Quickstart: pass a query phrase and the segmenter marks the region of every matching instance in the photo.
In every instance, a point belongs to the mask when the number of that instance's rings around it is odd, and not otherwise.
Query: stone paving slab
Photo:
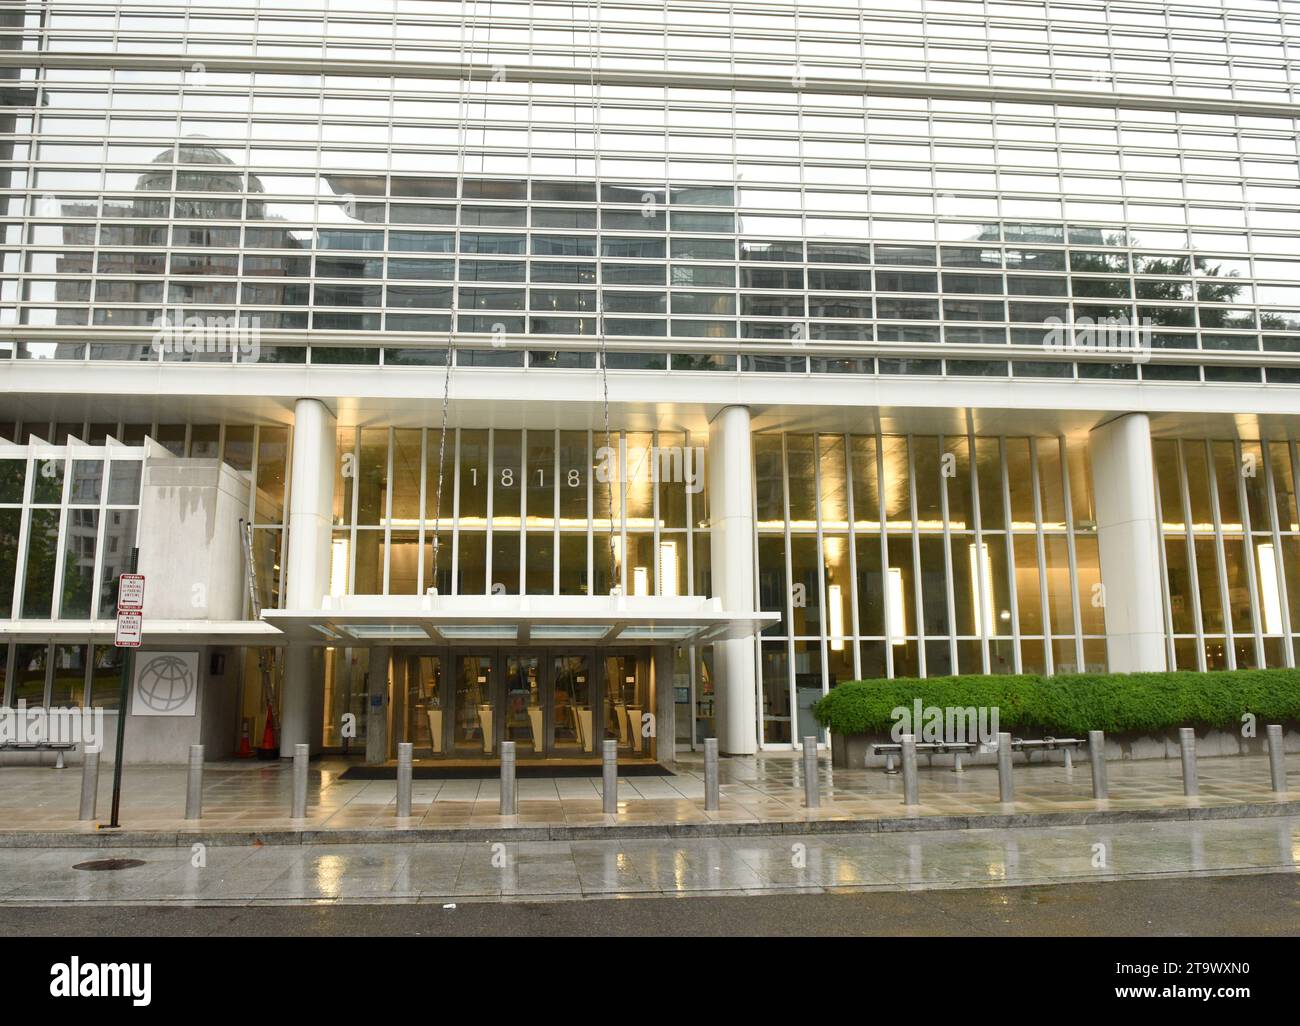
[[[695,754],[679,760],[671,777],[620,779],[618,813],[605,815],[595,783],[562,778],[521,780],[517,816],[500,817],[498,780],[415,781],[410,819],[397,820],[395,781],[342,781],[349,761],[325,758],[311,764],[306,818],[288,818],[292,773],[288,764],[212,763],[205,769],[203,815],[197,822],[184,820],[185,768],[172,766],[125,767],[121,831],[106,828],[112,773],[101,774],[98,823],[76,820],[82,774],[75,768],[4,768],[0,800],[0,848],[83,847],[176,847],[201,842],[211,845],[271,845],[462,842],[501,839],[552,841],[609,837],[646,838],[734,837],[766,834],[859,832],[886,833],[1286,816],[1300,811],[1300,791],[1272,792],[1266,758],[1255,755],[1200,759],[1200,797],[1185,798],[1177,760],[1108,763],[1110,799],[1092,799],[1089,771],[1084,763],[1069,771],[1058,762],[1016,766],[1014,803],[1000,803],[995,768],[974,766],[959,774],[940,767],[920,770],[920,805],[909,808],[902,805],[901,779],[877,769],[834,769],[825,755],[819,765],[820,807],[806,809],[799,753],[765,753],[755,757],[722,759],[719,810],[704,809],[702,760]],[[1289,779],[1300,782],[1300,756],[1292,755]]]

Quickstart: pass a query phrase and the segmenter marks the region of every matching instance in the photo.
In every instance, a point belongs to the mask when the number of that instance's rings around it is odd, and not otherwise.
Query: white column
[[[300,399],[296,402],[290,489],[285,590],[286,607],[294,610],[319,609],[328,586],[333,490],[336,453],[336,418],[317,399]],[[319,691],[323,690],[323,679],[318,679],[323,662],[306,645],[296,644],[286,648],[286,668],[283,693],[280,750],[281,757],[292,757],[294,744],[307,743],[319,751],[321,736]]]
[[[752,613],[755,608],[754,528],[752,482],[752,448],[750,414],[747,407],[729,406],[722,409],[711,422],[707,457],[711,532],[711,568],[713,592],[727,611]],[[715,728],[721,752],[728,754],[752,754],[757,751],[756,703],[756,674],[753,639],[715,642]]]
[[[370,648],[368,664],[366,764],[382,764],[388,758],[388,727],[391,649],[385,645]]]
[[[1107,422],[1091,431],[1090,449],[1099,546],[1109,669],[1113,672],[1160,671],[1167,670],[1159,549],[1161,537],[1155,504],[1155,475],[1149,417],[1144,413],[1130,413]]]

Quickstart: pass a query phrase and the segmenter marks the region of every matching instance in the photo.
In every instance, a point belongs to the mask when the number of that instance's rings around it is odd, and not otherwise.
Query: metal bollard
[[[1199,795],[1195,749],[1196,743],[1194,729],[1189,727],[1179,728],[1183,782],[1185,795],[1191,797]]]
[[[704,743],[705,811],[716,811],[719,807],[719,775],[717,738],[707,738]]]
[[[202,793],[202,782],[204,755],[204,746],[200,744],[190,745],[189,755],[185,820],[197,820],[201,818]]]
[[[79,817],[81,821],[95,820],[96,816],[97,795],[99,778],[99,767],[100,753],[82,750],[83,768]]]
[[[406,819],[411,816],[413,743],[399,743],[397,747],[398,755],[397,778],[397,818]]]
[[[1067,778],[1072,774],[1073,769],[1072,750],[1068,746],[1063,749],[1064,757],[1064,767]]]
[[[602,804],[603,812],[607,814],[613,814],[617,812],[618,799],[617,795],[618,787],[617,754],[618,744],[616,740],[611,739],[602,741]]]
[[[1269,724],[1266,729],[1272,788],[1274,792],[1286,792],[1288,788],[1285,764],[1285,754],[1283,732],[1282,726],[1278,724]]]
[[[500,781],[499,814],[503,816],[517,816],[516,741],[502,741],[500,747]]]
[[[904,806],[913,806],[919,804],[916,750],[915,735],[905,734],[900,737],[902,771],[904,790]]]
[[[1014,801],[1014,792],[1012,774],[1012,756],[1011,737],[1010,733],[1002,732],[998,734],[997,760],[1000,803],[1010,803]]]
[[[803,769],[805,789],[805,805],[809,808],[818,808],[820,803],[819,790],[819,780],[817,754],[817,738],[813,736],[805,736],[802,743],[803,751]]]
[[[1089,755],[1094,799],[1108,799],[1108,791],[1107,772],[1105,758],[1105,745],[1104,732],[1099,730],[1089,730],[1088,735]]]
[[[296,820],[305,818],[307,806],[307,796],[309,749],[309,744],[295,744],[293,759],[293,789],[291,818]]]

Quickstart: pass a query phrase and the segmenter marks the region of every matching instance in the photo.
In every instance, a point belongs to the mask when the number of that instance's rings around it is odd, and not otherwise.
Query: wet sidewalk
[[[291,820],[292,769],[285,763],[221,762],[205,767],[201,820],[184,820],[186,768],[177,766],[138,766],[125,768],[120,831],[108,830],[112,768],[101,771],[97,822],[79,822],[80,768],[6,767],[0,770],[0,847],[176,845],[199,838],[217,844],[475,840],[505,829],[517,840],[562,840],[600,837],[610,832],[625,837],[724,836],[741,834],[863,832],[1071,825],[1111,821],[1220,819],[1300,814],[1300,754],[1287,757],[1290,792],[1272,792],[1267,758],[1252,755],[1199,760],[1200,797],[1184,797],[1179,761],[1108,762],[1109,800],[1093,800],[1089,767],[1084,761],[1069,770],[1059,763],[1014,766],[1015,801],[1001,804],[995,767],[921,768],[918,806],[903,806],[901,778],[878,769],[832,769],[828,753],[819,763],[820,806],[806,809],[800,757],[794,752],[721,759],[720,809],[705,811],[702,755],[688,752],[667,776],[620,778],[618,812],[603,813],[599,778],[523,778],[518,781],[518,815],[500,816],[498,780],[414,780],[411,818],[397,819],[395,780],[342,780],[353,761],[327,757],[310,764],[307,817]]]

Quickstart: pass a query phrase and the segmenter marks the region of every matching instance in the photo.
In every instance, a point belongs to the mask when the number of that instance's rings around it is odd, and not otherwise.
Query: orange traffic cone
[[[237,758],[253,758],[253,753],[250,745],[249,730],[249,722],[246,717],[242,722],[241,739],[239,748],[236,754]]]
[[[276,749],[275,726],[273,716],[273,708],[268,704],[267,717],[262,742],[262,748],[267,749]]]

